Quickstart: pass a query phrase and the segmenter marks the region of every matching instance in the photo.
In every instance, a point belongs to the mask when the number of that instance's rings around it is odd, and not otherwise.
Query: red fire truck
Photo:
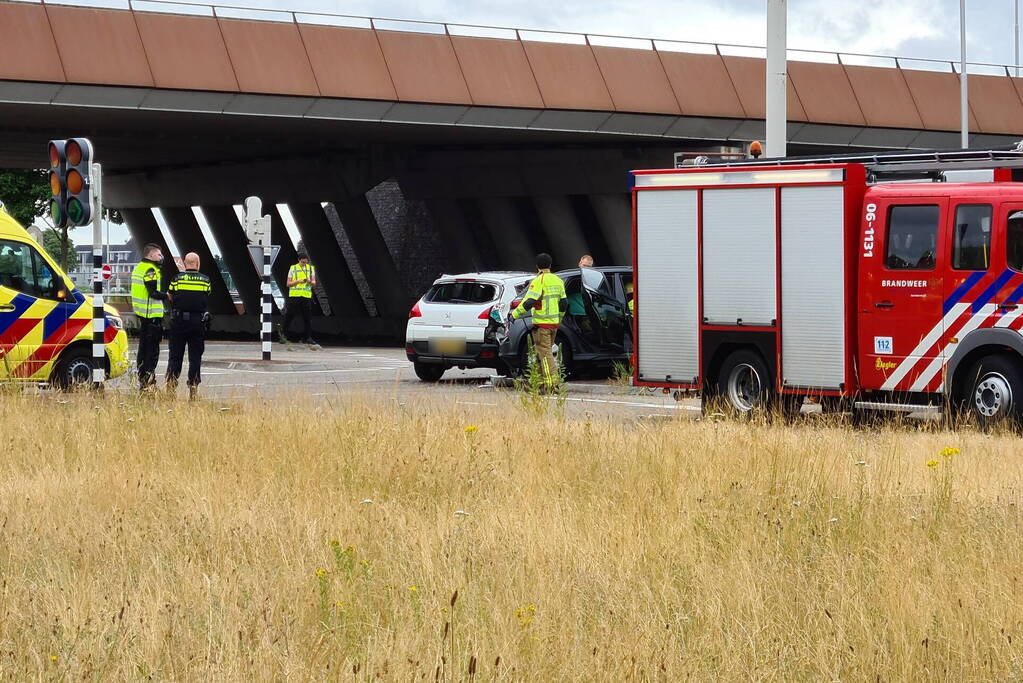
[[[1023,419],[1023,181],[1023,144],[1011,149],[707,162],[673,169],[632,172],[635,292],[635,385],[698,391],[742,412],[770,406],[795,412],[808,396],[828,408],[907,411],[953,409],[971,412],[980,423]]]

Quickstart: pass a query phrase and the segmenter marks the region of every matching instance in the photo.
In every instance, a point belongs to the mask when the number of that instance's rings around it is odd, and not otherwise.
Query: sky
[[[678,41],[712,42],[759,46],[764,44],[766,29],[766,0],[559,0],[522,0],[501,3],[475,0],[231,0],[228,5],[401,19],[573,32],[581,32]],[[959,0],[788,0],[788,49],[803,49],[886,55],[923,59],[956,60],[960,59]],[[1004,64],[1014,64],[1014,4],[1023,0],[967,0],[968,61]],[[112,226],[110,240],[120,242],[128,237],[124,226]],[[79,229],[72,234],[76,243],[91,243],[91,231]],[[123,0],[64,0],[76,4],[116,4]],[[300,21],[315,21],[314,17],[299,17]],[[919,69],[923,64],[906,64]]]

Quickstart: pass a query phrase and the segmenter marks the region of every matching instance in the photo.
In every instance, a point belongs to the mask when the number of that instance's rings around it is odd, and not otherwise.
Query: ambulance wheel
[[[63,356],[56,364],[50,379],[51,384],[60,391],[71,391],[78,388],[89,386],[92,381],[92,374],[94,367],[94,362],[89,350],[76,349]]]
[[[731,354],[722,365],[718,380],[717,394],[722,398],[725,406],[737,414],[746,415],[766,407],[770,404],[773,392],[769,372],[766,365],[757,353],[747,350],[740,350]]]
[[[965,409],[981,427],[987,428],[1004,423],[1019,424],[1023,415],[1023,373],[1016,359],[1003,355],[992,355],[980,359],[970,370],[961,402]]]
[[[415,362],[414,367],[415,373],[419,379],[425,382],[434,383],[439,381],[446,370],[446,366],[439,364],[431,364]]]

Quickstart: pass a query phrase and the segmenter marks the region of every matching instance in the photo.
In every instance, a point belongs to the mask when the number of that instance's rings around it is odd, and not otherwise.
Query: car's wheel
[[[972,367],[963,383],[963,392],[959,398],[959,402],[967,412],[981,427],[988,428],[997,424],[1009,422],[1019,424],[1023,415],[1023,372],[1017,359],[1004,355],[992,355],[981,359]]]
[[[82,349],[76,349],[64,355],[55,366],[50,379],[52,386],[62,391],[71,391],[75,389],[91,385],[94,362],[89,351]]]
[[[722,365],[718,380],[717,393],[723,400],[725,407],[738,414],[746,415],[769,406],[773,394],[772,383],[766,365],[757,353],[747,350],[740,350],[731,354]]]
[[[439,364],[433,364],[414,362],[414,370],[419,379],[425,382],[435,382],[439,381],[446,370],[446,366]]]

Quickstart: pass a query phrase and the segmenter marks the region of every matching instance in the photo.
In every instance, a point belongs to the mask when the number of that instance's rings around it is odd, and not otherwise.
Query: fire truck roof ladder
[[[789,157],[711,161],[705,157],[697,160],[695,165],[721,167],[733,166],[754,167],[857,163],[863,164],[867,169],[870,183],[888,180],[930,179],[938,182],[944,181],[944,171],[981,170],[997,168],[1023,169],[1023,140],[1010,147],[981,150],[945,150],[872,153],[858,153],[822,156],[795,156]]]

